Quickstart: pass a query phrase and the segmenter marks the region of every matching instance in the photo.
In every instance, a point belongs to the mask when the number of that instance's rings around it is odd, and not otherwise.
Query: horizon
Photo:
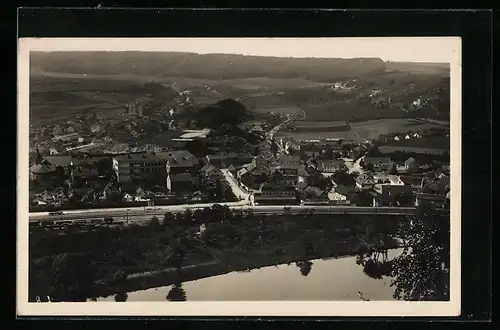
[[[362,57],[290,57],[266,55],[251,55],[235,53],[202,53],[182,51],[152,51],[144,50],[146,51],[134,50],[91,50],[87,51],[67,50],[57,50],[53,51],[47,50],[36,50],[32,53],[76,53],[80,52],[85,53],[173,53],[178,54],[201,55],[199,56],[208,55],[228,55],[248,57],[274,58],[289,59],[324,59],[326,60],[331,59],[344,60],[367,59],[379,59],[386,63],[407,63],[430,64],[435,64],[448,65],[449,67],[450,62],[442,62],[436,61],[432,62],[428,61],[423,62],[415,61],[403,61],[385,60],[379,57],[370,57],[366,56]]]
[[[369,38],[35,38],[22,38],[19,42],[29,42],[31,51],[52,52],[158,52],[189,53],[203,55],[216,55],[220,54],[250,56],[286,58],[347,59],[368,58],[378,58],[386,62],[433,63],[454,63],[460,56],[460,48],[455,37],[371,37]]]

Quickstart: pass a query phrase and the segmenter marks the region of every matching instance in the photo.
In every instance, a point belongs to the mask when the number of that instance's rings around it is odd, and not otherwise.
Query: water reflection
[[[165,298],[169,301],[185,301],[187,300],[186,293],[182,286],[182,283],[177,283],[172,286],[172,287]]]
[[[308,276],[310,273],[311,272],[313,263],[310,261],[300,261],[295,263],[298,268],[299,266],[300,272],[302,275],[303,276]]]
[[[392,275],[392,261],[388,257],[388,251],[376,251],[369,253],[365,254],[361,254],[356,257],[356,264],[363,266],[363,273],[369,277],[375,279],[383,279],[384,276],[388,277]]]
[[[254,269],[248,272],[233,272],[221,275],[188,281],[179,276],[176,284],[132,292],[128,292],[128,301],[186,301],[189,295],[189,301],[304,301],[358,301],[362,300],[393,301],[394,288],[390,286],[391,278],[376,276],[371,271],[370,261],[382,263],[386,260],[390,260],[401,253],[401,249],[389,251],[388,256],[374,254],[341,258],[309,260],[305,258],[298,262]],[[113,301],[113,296],[105,298],[99,298],[99,301]],[[363,293],[365,297],[360,297],[359,292]],[[312,272],[313,262],[315,271]]]

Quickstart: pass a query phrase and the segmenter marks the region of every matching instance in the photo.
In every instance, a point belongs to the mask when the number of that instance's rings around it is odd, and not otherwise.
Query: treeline
[[[338,59],[308,58],[287,58],[250,56],[227,54],[207,54],[203,55],[192,53],[170,52],[31,52],[31,67],[35,71],[99,74],[131,74],[147,76],[180,76],[193,78],[216,79],[222,79],[260,77],[283,78],[303,77],[315,81],[330,81],[385,71],[385,64],[380,58]]]

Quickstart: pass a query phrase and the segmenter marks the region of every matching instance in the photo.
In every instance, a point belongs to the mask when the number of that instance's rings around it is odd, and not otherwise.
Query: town
[[[302,205],[399,206],[415,206],[424,201],[441,208],[449,207],[449,185],[450,167],[446,157],[427,155],[404,158],[407,153],[397,154],[391,158],[380,151],[388,138],[411,140],[446,132],[426,131],[380,137],[376,140],[359,142],[319,136],[313,139],[277,138],[274,133],[293,124],[294,116],[288,115],[283,122],[272,128],[267,123],[247,122],[240,125],[244,133],[255,135],[254,144],[233,142],[237,138],[227,135],[209,141],[210,147],[206,147],[211,129],[190,131],[190,138],[177,139],[175,144],[153,151],[140,151],[120,153],[83,152],[77,147],[68,147],[91,139],[96,130],[94,124],[87,128],[67,123],[64,135],[56,135],[62,131],[61,125],[55,125],[49,145],[48,154],[41,152],[36,146],[31,158],[30,177],[30,211],[35,212],[93,208],[109,208],[231,202],[244,202],[249,205]],[[66,147],[67,152],[57,152],[61,145]]]

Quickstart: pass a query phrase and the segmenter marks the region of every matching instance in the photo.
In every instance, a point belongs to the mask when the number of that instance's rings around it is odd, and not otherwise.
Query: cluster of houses
[[[362,161],[362,165],[365,171],[356,178],[356,188],[366,192],[373,197],[373,206],[416,206],[423,203],[428,203],[440,208],[444,208],[449,207],[450,197],[450,169],[449,164],[419,164],[418,161],[411,157],[401,164],[395,163],[388,157],[364,157]]]
[[[205,197],[204,190],[214,189],[219,182],[224,191],[230,190],[230,186],[225,178],[221,168],[227,168],[227,164],[238,166],[251,160],[252,156],[246,153],[239,154],[233,153],[221,153],[199,158],[194,156],[188,150],[174,150],[163,152],[152,152],[94,156],[84,155],[56,155],[38,156],[32,160],[32,165],[29,169],[31,200],[33,205],[44,206],[59,206],[73,200],[89,203],[120,200],[124,202],[143,201],[155,198],[182,197],[196,200]]]
[[[400,164],[393,161],[387,157],[362,157],[360,173],[348,173],[345,161],[341,159],[326,159],[322,153],[316,153],[312,152],[309,158],[305,161],[298,156],[283,153],[276,157],[269,157],[257,156],[250,162],[241,166],[230,166],[229,171],[242,188],[253,194],[255,204],[293,204],[312,205],[331,204],[371,206],[414,206],[423,203],[430,203],[437,207],[443,208],[449,206],[450,191],[449,186],[449,164],[419,164],[413,157]],[[310,141],[303,145],[308,147],[315,142]],[[325,143],[324,139],[316,141],[316,143]]]
[[[158,152],[143,152],[93,156],[86,154],[47,154],[43,156],[38,152],[31,161],[30,174],[30,190],[32,204],[42,206],[50,205],[59,206],[72,201],[91,203],[110,201],[133,202],[156,199],[181,198],[188,200],[204,199],[216,195],[216,191],[231,191],[231,185],[227,180],[223,168],[241,188],[253,196],[255,204],[349,205],[378,206],[407,206],[428,203],[441,207],[449,206],[449,164],[419,164],[417,160],[410,158],[403,163],[397,163],[386,157],[374,157],[364,156],[369,148],[369,143],[355,144],[338,139],[319,138],[298,140],[290,139],[280,139],[276,141],[277,151],[270,150],[270,139],[262,141],[259,156],[253,156],[247,152],[232,152],[218,151],[203,157],[197,157],[183,148]],[[355,158],[362,157],[359,169],[354,172],[348,168],[342,156]],[[350,148],[345,148],[345,143],[350,144]],[[419,138],[415,135],[410,138]]]

